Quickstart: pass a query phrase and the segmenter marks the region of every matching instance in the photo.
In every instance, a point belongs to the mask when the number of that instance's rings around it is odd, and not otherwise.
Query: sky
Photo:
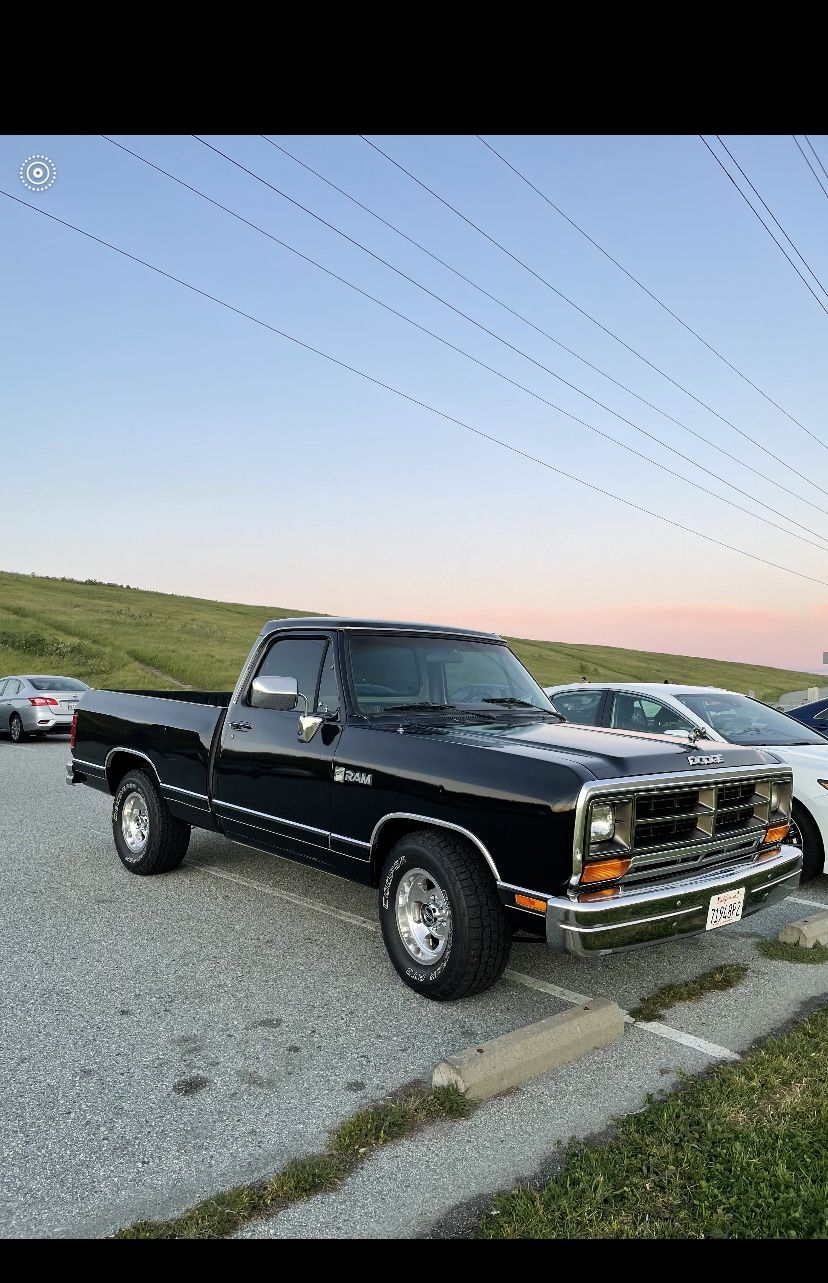
[[[167,135],[111,137],[265,231],[265,236],[99,136],[33,135],[0,137],[0,208],[0,437],[4,499],[0,509],[0,569],[115,581],[161,591],[329,613],[453,623],[522,636],[709,656],[818,671],[828,643],[828,314],[821,309],[696,135],[485,136],[498,151],[743,373],[818,439],[809,436],[682,328],[474,136],[368,136],[375,144],[533,270],[528,271],[358,136],[217,136]],[[789,135],[733,136],[726,144],[821,280],[828,284],[828,201]],[[526,324],[308,171],[300,160],[532,323]],[[48,190],[30,191],[19,168],[29,156],[47,156],[58,176]],[[57,223],[73,224],[230,305],[223,306]],[[436,339],[270,239],[276,237],[444,340]],[[273,327],[343,363],[339,366],[266,327]],[[828,168],[828,135],[811,139]],[[342,367],[346,364],[403,393],[405,398]]]

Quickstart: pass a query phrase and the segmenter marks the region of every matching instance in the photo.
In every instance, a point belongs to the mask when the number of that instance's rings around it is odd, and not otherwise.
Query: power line
[[[821,508],[784,484],[776,478],[769,476],[743,458],[731,452],[699,431],[690,427],[662,408],[653,403],[570,347],[502,300],[425,246],[316,170],[280,144],[263,134],[261,137],[273,147],[390,230],[416,248],[514,317],[592,370],[646,406],[725,457],[756,475],[776,489],[784,491],[799,502],[812,506],[824,515],[828,515],[828,510]],[[786,520],[813,534],[817,533],[786,515]],[[798,420],[791,420],[799,426]],[[810,431],[803,427],[804,432]],[[786,413],[781,407],[776,407]],[[771,399],[771,404],[776,405]]]
[[[795,135],[791,135],[795,144],[824,194],[828,197],[828,188],[823,184],[822,180],[809,159]],[[825,169],[809,138],[805,135],[806,140],[818,163],[828,179],[828,173]]]
[[[590,243],[679,324],[761,396],[809,436],[823,444],[821,440],[730,361],[715,347],[677,314],[659,297],[591,236],[511,162],[480,134],[475,136],[486,147]]]
[[[828,292],[800,251],[765,201],[721,137],[716,135],[717,140],[759,200],[766,211],[772,219],[822,292],[828,297]]]
[[[41,208],[36,207],[0,188],[0,194],[17,204],[94,242],[107,248],[239,316],[271,332],[392,394],[453,424],[474,435],[590,490],[691,535],[696,540],[703,540],[787,574],[827,587],[828,582],[770,561],[756,554],[729,544],[703,532],[684,525],[572,474],[497,437],[473,426],[329,354],[153,264]]]
[[[699,491],[772,528],[827,552],[826,545],[792,531],[693,481],[608,433],[581,419],[557,404],[481,360],[360,287],[207,194],[108,136],[100,136],[144,164],[237,220],[390,313],[487,371],[602,438],[614,444],[671,476],[686,482]],[[746,492],[630,421],[623,419],[629,426],[727,487],[734,489],[752,502],[760,504],[784,520],[790,520],[787,516]]]
[[[765,229],[821,308],[828,316],[828,310],[781,243],[776,237],[771,229],[764,221],[756,208],[742,190],[714,150],[703,136],[699,135],[701,140],[722,170],[725,175]]]
[[[771,458],[778,464],[821,492],[821,487],[810,478],[776,456],[766,447],[683,386],[566,295],[539,273],[470,219],[365,135],[358,135],[365,142],[427,192],[559,297],[619,344],[670,383]]]
[[[760,503],[770,511],[795,525],[802,524],[787,517],[787,515],[779,512],[763,501],[756,498],[733,483],[727,481],[703,465],[698,463],[675,448],[671,446],[654,434],[649,432],[602,402],[538,360],[525,352],[468,314],[449,302],[444,298],[421,283],[381,256],[376,253],[323,217],[286,193],[280,188],[271,183],[258,173],[199,136],[193,134],[193,137],[218,155],[222,157],[237,168],[265,186],[276,194],[287,200],[297,208],[308,214],[323,225],[336,233],[350,244],[358,248],[375,260],[380,263],[436,301],[440,302],[444,306],[480,330],[543,371],[601,408],[643,435],[702,471],[754,502]],[[438,340],[453,348],[469,359],[474,361],[499,377],[526,392],[537,399],[566,414],[561,408],[519,383],[475,358],[461,349],[436,335],[431,331],[425,331]],[[369,295],[365,295],[388,310],[395,310]],[[422,329],[424,328],[406,316],[397,312],[399,316]],[[819,539],[823,537],[806,527],[802,527]],[[359,289],[350,282],[338,277],[344,283],[355,289]],[[615,438],[609,438],[626,449],[632,448],[624,445]],[[828,516],[825,509],[819,509],[817,504],[811,505]],[[597,431],[592,425],[584,424],[592,430]],[[698,435],[690,429],[685,429],[693,435]],[[583,424],[582,419],[575,420]],[[322,270],[329,271],[329,269],[323,268]],[[794,533],[787,530],[786,533]],[[728,501],[722,499],[723,503]],[[705,437],[700,438],[706,441]],[[645,458],[649,456],[639,456]],[[123,151],[127,149],[122,147]],[[366,293],[360,290],[362,294]]]

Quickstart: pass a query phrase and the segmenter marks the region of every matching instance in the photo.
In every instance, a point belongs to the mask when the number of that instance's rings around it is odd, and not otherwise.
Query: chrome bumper
[[[724,873],[720,870],[663,886],[622,888],[618,896],[608,899],[581,902],[568,896],[550,897],[547,902],[547,942],[551,948],[584,956],[597,955],[644,946],[705,931],[711,896],[745,886],[743,918],[782,900],[798,886],[802,863],[801,851],[792,847],[782,847],[781,853],[758,864],[748,864]]]

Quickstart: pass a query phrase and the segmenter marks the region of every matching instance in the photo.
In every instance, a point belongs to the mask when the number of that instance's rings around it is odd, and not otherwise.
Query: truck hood
[[[763,765],[777,761],[769,752],[702,739],[691,745],[686,739],[563,723],[523,720],[480,725],[432,725],[411,732],[452,742],[540,758],[549,757],[579,765],[596,778],[605,779],[709,768],[713,766],[731,767]],[[717,762],[689,761],[712,755],[720,757]]]

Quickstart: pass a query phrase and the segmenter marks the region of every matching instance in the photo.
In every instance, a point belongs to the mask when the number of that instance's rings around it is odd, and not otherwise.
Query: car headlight
[[[595,803],[591,811],[590,836],[590,843],[608,841],[613,837],[615,830],[615,807],[607,803]]]

